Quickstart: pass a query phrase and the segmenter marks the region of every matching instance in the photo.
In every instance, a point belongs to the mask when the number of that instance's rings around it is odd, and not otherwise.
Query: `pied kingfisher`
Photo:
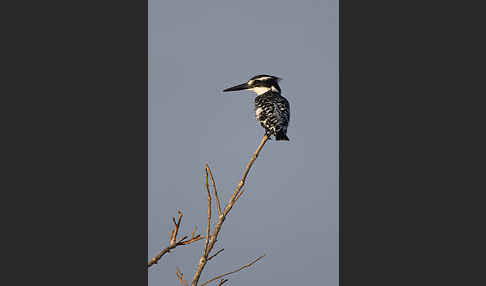
[[[256,114],[256,118],[265,130],[265,134],[268,136],[274,135],[276,140],[289,140],[286,134],[290,116],[290,106],[288,100],[281,95],[281,90],[278,84],[280,78],[268,75],[258,75],[253,77],[247,82],[224,90],[223,92],[243,90],[253,90],[257,95],[254,101],[254,110]]]

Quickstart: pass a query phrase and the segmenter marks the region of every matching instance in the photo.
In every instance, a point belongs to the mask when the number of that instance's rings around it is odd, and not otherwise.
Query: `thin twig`
[[[243,194],[245,191],[245,189],[242,189],[238,194],[236,198],[235,197],[235,202],[239,200],[239,199]]]
[[[233,205],[236,200],[239,193],[244,185],[246,181],[246,178],[254,162],[258,156],[261,150],[265,144],[269,137],[265,134],[255,152],[251,157],[250,160],[245,169],[241,179],[238,184],[234,191],[233,195],[230,198],[228,203],[225,208],[224,212],[224,216],[230,211],[233,206]]]
[[[167,253],[178,246],[183,245],[187,245],[199,240],[206,238],[199,235],[196,235],[194,230],[190,239],[186,240],[189,236],[185,236],[177,241],[177,237],[180,227],[182,216],[182,212],[178,211],[178,217],[177,221],[173,216],[172,219],[175,228],[171,230],[169,236],[169,246],[168,246],[157,254],[157,255],[148,262],[147,267],[148,268],[155,264],[157,264],[160,259]]]
[[[172,217],[172,220],[175,226],[175,228],[173,232],[173,236],[171,237],[170,238],[170,244],[173,244],[175,242],[180,226],[181,220],[183,215],[181,211],[179,209],[178,212],[178,216],[177,223],[174,217]]]
[[[217,205],[216,203],[218,213],[218,217],[221,216],[222,212],[221,211],[221,206],[220,202],[216,188],[216,186],[215,181],[210,168],[208,164],[206,164],[206,168],[208,172],[212,183],[212,187],[216,201]]]
[[[246,179],[247,176],[254,162],[258,156],[261,150],[268,139],[268,137],[266,134],[262,139],[257,149],[250,159],[249,163],[248,163],[244,172],[242,178],[235,191],[237,191],[239,192],[245,183]]]
[[[230,198],[221,216],[219,216],[218,220],[214,228],[211,237],[208,232],[205,249],[203,254],[201,257],[192,281],[190,286],[197,286],[199,280],[202,272],[207,262],[208,256],[207,256],[213,248],[224,221],[227,215],[233,206],[236,200],[238,194],[245,183],[248,173],[259,154],[266,142],[270,138],[266,135],[264,135],[259,145],[254,153],[251,158],[244,171],[243,175],[234,192]],[[207,181],[207,176],[208,172],[206,167],[206,187],[209,193],[209,189]]]
[[[178,246],[191,244],[192,243],[205,238],[205,236],[202,236],[198,235],[186,241],[183,240],[187,239],[187,236],[184,237],[176,243],[168,246],[160,252],[153,258],[148,262],[147,267],[150,267],[158,263],[159,260],[167,253]]]
[[[195,235],[197,236],[193,237],[190,239],[189,240],[180,242],[178,245],[187,245],[191,243],[205,238],[205,236]]]
[[[217,255],[223,251],[224,251],[224,248],[218,251],[213,255],[209,257],[208,257],[207,261],[209,261]]]
[[[180,268],[176,268],[176,274],[182,286],[188,286],[188,285],[183,276],[183,273],[178,269]]]
[[[249,263],[233,271],[223,274],[217,276],[201,284],[200,286],[203,286],[213,281],[223,277],[237,272],[242,270],[243,269],[251,266],[259,260],[265,256],[266,255],[261,255],[261,256]]]
[[[221,279],[218,285],[219,286],[223,285],[224,283],[228,281],[228,279]]]
[[[210,250],[208,250],[209,240],[210,240],[210,236],[211,224],[210,226],[211,220],[211,197],[208,182],[208,171],[206,167],[205,172],[205,184],[207,192],[208,198],[208,209],[207,214],[208,212],[207,219],[207,233],[205,243],[204,256],[206,259],[209,254]]]

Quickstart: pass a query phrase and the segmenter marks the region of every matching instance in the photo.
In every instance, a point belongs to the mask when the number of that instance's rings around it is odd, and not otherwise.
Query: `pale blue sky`
[[[167,245],[171,219],[179,209],[184,212],[182,233],[190,233],[195,224],[201,231],[205,230],[207,201],[204,187],[204,165],[207,161],[213,169],[221,199],[226,203],[251,155],[255,150],[264,132],[255,119],[253,108],[254,93],[246,92],[222,93],[223,89],[243,82],[257,74],[271,74],[284,78],[281,82],[282,93],[291,103],[291,116],[288,132],[289,142],[268,141],[248,177],[245,194],[232,211],[225,222],[215,249],[225,248],[224,252],[209,262],[200,281],[234,269],[265,253],[265,257],[251,268],[232,275],[226,285],[296,285],[300,284],[338,286],[338,165],[338,61],[338,1],[173,1],[149,0],[149,149],[148,256],[151,257]],[[190,281],[202,252],[203,241],[192,245],[178,248],[164,257],[160,263],[148,270],[149,285],[179,285],[174,269],[178,266]]]

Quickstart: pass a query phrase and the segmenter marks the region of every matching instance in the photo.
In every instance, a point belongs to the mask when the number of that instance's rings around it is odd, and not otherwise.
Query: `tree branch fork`
[[[166,253],[180,245],[187,245],[199,240],[205,239],[204,248],[192,280],[190,286],[197,286],[199,282],[202,273],[207,263],[225,249],[222,249],[210,256],[210,254],[214,247],[219,233],[228,214],[244,192],[243,186],[245,185],[246,179],[251,168],[269,137],[265,134],[256,150],[252,155],[245,169],[241,178],[224,208],[222,209],[216,186],[214,177],[208,164],[205,164],[205,187],[208,202],[206,236],[196,235],[194,230],[189,240],[187,235],[177,241],[177,235],[179,231],[182,215],[178,210],[178,219],[172,218],[174,226],[169,235],[169,245],[157,255],[148,262],[148,267],[156,264]],[[213,281],[242,270],[251,266],[265,256],[263,254],[251,262],[233,271],[222,274],[203,282],[200,286],[204,286]],[[216,223],[211,230],[211,219],[212,215],[211,211],[212,201],[211,190],[216,202],[215,202],[218,215]],[[188,286],[187,280],[186,282],[181,271],[177,269],[176,274],[182,286]],[[221,279],[218,285],[219,286],[228,281],[227,279]],[[211,182],[211,187],[210,189],[208,178]]]

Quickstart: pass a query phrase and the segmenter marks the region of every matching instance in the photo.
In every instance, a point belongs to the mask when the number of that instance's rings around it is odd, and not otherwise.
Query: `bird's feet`
[[[271,132],[267,131],[266,130],[265,135],[269,138],[267,139],[272,140],[271,138],[272,134]]]

